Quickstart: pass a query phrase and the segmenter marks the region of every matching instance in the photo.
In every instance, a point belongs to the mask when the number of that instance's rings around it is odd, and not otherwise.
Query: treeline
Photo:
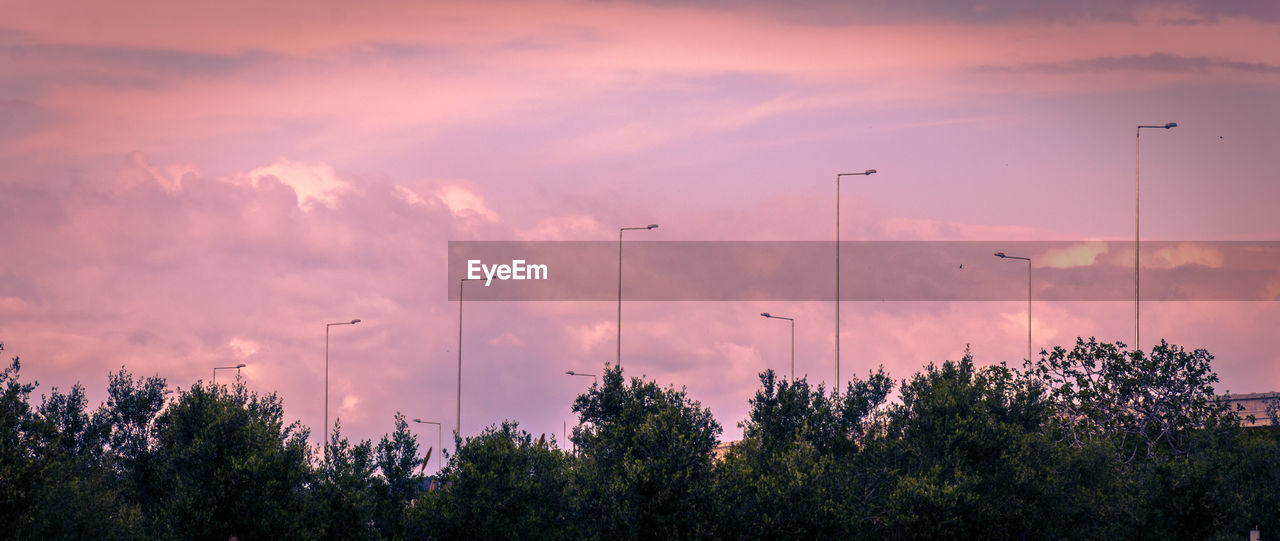
[[[571,437],[576,452],[562,452],[553,438],[536,437],[508,421],[456,442],[456,451],[433,486],[425,481],[418,441],[398,414],[394,431],[378,441],[349,442],[336,426],[324,449],[308,447],[306,427],[286,423],[280,398],[248,392],[243,386],[197,385],[171,392],[160,377],[135,377],[123,370],[110,376],[107,401],[90,412],[79,384],[66,393],[53,389],[33,406],[34,385],[20,380],[18,358],[0,376],[0,514],[3,536],[24,539],[423,539],[494,538],[581,539],[828,538],[879,539],[1241,539],[1257,526],[1266,538],[1280,531],[1280,430],[1273,405],[1269,427],[1248,429],[1214,390],[1217,379],[1205,350],[1189,351],[1163,343],[1147,354],[1091,339],[1049,352],[1019,368],[975,365],[970,356],[930,366],[900,382],[877,370],[835,392],[764,372],[743,427],[744,437],[720,456],[714,451],[722,428],[705,408],[681,391],[607,369],[602,381],[572,404],[581,421]]]

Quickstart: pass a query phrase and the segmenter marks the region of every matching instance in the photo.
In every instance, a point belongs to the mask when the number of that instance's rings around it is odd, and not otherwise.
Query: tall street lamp
[[[1135,265],[1135,288],[1134,325],[1135,338],[1134,351],[1140,350],[1139,307],[1140,298],[1139,287],[1139,259],[1140,191],[1140,139],[1141,129],[1162,129],[1167,130],[1177,127],[1177,123],[1170,122],[1163,125],[1139,125],[1135,131]]]
[[[658,224],[650,224],[644,227],[624,227],[619,229],[618,260],[618,292],[617,315],[617,349],[616,366],[620,368],[621,319],[622,299],[622,260],[623,232],[631,230],[650,230],[658,228]]]
[[[239,365],[230,366],[214,367],[212,372],[213,376],[213,383],[216,384],[216,371],[220,369],[236,369],[238,374],[240,369],[247,365],[243,363],[237,364]]]
[[[767,312],[760,313],[760,315],[766,318],[785,320],[790,321],[791,331],[791,378],[794,383],[794,334],[795,322],[793,318],[772,315]]]
[[[571,370],[565,372],[565,374],[572,376],[591,377],[593,378],[593,386],[598,383],[597,375],[593,374],[581,373]]]
[[[836,175],[836,272],[835,330],[835,382],[834,389],[839,393],[839,373],[840,357],[839,353],[840,339],[840,326],[839,322],[840,302],[840,228],[839,224],[840,210],[840,179],[845,176],[868,176],[877,173],[877,169],[868,169],[860,173],[840,173]]]
[[[325,353],[325,416],[324,445],[327,453],[327,447],[329,443],[328,436],[328,432],[329,420],[328,416],[329,396],[329,343],[330,327],[342,325],[353,325],[359,323],[361,319],[354,319],[344,322],[330,323],[326,324]]]
[[[463,313],[463,285],[469,280],[466,278],[461,278],[459,284],[459,293],[458,298],[459,306],[458,333],[457,356],[458,354],[457,387],[456,422],[456,430],[458,435],[461,435],[460,424],[461,391],[462,373]]]
[[[437,458],[437,476],[442,469],[441,463],[442,445],[442,426],[440,422],[426,421],[416,418],[412,421],[419,424],[427,424],[436,425],[438,429],[438,445],[436,450]]]
[[[1028,304],[1028,326],[1027,330],[1028,334],[1027,347],[1028,355],[1027,359],[1029,363],[1032,359],[1032,333],[1031,329],[1032,321],[1031,307],[1032,299],[1031,276],[1032,261],[1031,258],[1006,255],[1004,252],[998,252],[993,255],[1002,259],[1006,259],[1023,260],[1027,262],[1028,292],[1027,302]]]
[[[591,374],[576,372],[572,370],[569,370],[564,373],[571,376],[576,376],[585,377],[589,376],[593,378],[593,388],[598,382],[596,374]],[[569,441],[567,437],[567,422],[564,426],[565,436],[564,436],[566,441]],[[574,444],[573,452],[576,452],[576,444]]]

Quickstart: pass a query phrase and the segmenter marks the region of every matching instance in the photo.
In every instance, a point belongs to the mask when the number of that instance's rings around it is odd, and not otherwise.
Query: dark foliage
[[[1162,343],[1147,354],[1091,339],[1044,353],[1018,370],[1001,365],[978,366],[970,355],[928,367],[899,383],[879,369],[837,391],[762,372],[742,437],[718,457],[715,450],[721,428],[709,411],[680,391],[607,369],[601,382],[571,404],[582,422],[573,432],[574,453],[507,420],[467,439],[455,434],[455,451],[432,485],[420,472],[424,457],[402,414],[396,414],[392,431],[378,442],[347,440],[338,422],[324,447],[309,448],[307,428],[287,423],[279,397],[248,392],[242,383],[171,390],[161,377],[135,377],[122,369],[108,377],[108,398],[90,411],[81,385],[33,398],[38,384],[20,381],[17,357],[0,374],[0,520],[6,537],[20,539],[560,539],[847,538],[922,539],[1240,539],[1256,526],[1267,535],[1280,529],[1280,403],[1273,405],[1268,426],[1245,429],[1215,390],[1210,354]]]

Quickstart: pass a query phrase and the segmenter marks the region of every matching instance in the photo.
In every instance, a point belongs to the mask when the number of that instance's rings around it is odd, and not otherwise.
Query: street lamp
[[[436,425],[438,429],[438,445],[436,450],[437,456],[437,476],[442,469],[440,456],[443,452],[442,445],[442,426],[440,422],[426,421],[416,418],[412,421],[421,424],[427,424]]]
[[[593,386],[598,383],[597,375],[594,374],[580,373],[571,370],[565,372],[565,374],[572,376],[579,376],[586,377],[588,376],[593,378]]]
[[[643,227],[624,227],[619,229],[618,262],[618,292],[617,315],[617,349],[616,366],[620,368],[621,319],[622,297],[622,250],[623,232],[630,230],[650,230],[658,228],[658,224],[650,224]]]
[[[330,323],[326,324],[325,353],[325,421],[324,440],[323,444],[326,450],[327,457],[328,435],[328,428],[329,424],[328,419],[329,391],[329,343],[330,327],[342,325],[353,325],[359,323],[361,319],[353,319],[347,322]]]
[[[457,350],[458,357],[457,386],[456,425],[457,434],[461,436],[460,424],[461,389],[462,375],[462,353],[463,321],[463,285],[469,278],[461,278],[459,284],[459,293],[458,297],[459,307],[458,339]]]
[[[1028,353],[1027,361],[1030,362],[1032,359],[1032,334],[1031,327],[1032,323],[1031,306],[1032,301],[1031,272],[1032,262],[1031,258],[1006,255],[1004,252],[997,252],[993,255],[1002,259],[1006,259],[1023,260],[1027,262],[1028,278],[1028,295],[1027,299],[1028,307],[1028,339],[1027,343]]]
[[[789,321],[791,325],[791,378],[794,383],[794,334],[795,322],[793,318],[772,315],[767,312],[760,313],[760,315],[766,318],[785,320]]]
[[[220,369],[236,369],[238,374],[240,369],[247,365],[243,363],[237,364],[239,365],[230,366],[214,367],[212,372],[213,374],[213,382],[216,386],[216,371]]]
[[[840,304],[840,229],[839,225],[840,207],[840,179],[845,176],[868,176],[877,173],[877,169],[868,169],[860,173],[840,173],[836,175],[836,289],[835,316],[835,382],[834,389],[839,393],[839,369],[840,359],[839,352],[840,338],[839,334],[840,330],[839,318]]]
[[[1139,253],[1140,197],[1140,137],[1141,129],[1162,129],[1167,130],[1177,127],[1177,123],[1171,122],[1162,125],[1139,125],[1135,131],[1135,265],[1135,288],[1134,325],[1135,336],[1134,351],[1140,350],[1139,309],[1140,296],[1139,289],[1139,262],[1140,258]]]

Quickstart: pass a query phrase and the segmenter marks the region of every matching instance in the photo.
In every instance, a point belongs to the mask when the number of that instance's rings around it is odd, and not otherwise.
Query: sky
[[[288,417],[310,427],[317,443],[324,424],[325,324],[359,318],[362,323],[330,329],[329,412],[355,440],[392,431],[395,412],[456,428],[458,315],[447,267],[449,241],[611,241],[619,228],[659,223],[658,230],[628,232],[632,241],[834,241],[835,174],[874,168],[878,174],[839,181],[842,241],[1119,241],[1133,238],[1136,125],[1178,122],[1177,129],[1141,132],[1142,238],[1172,241],[1277,241],[1280,164],[1280,7],[1268,1],[896,2],[551,1],[547,2],[86,2],[2,2],[0,29],[0,340],[42,392],[82,382],[93,405],[104,399],[107,374],[122,367],[184,387],[210,378],[212,367],[246,363],[241,375],[250,390],[280,393]],[[796,372],[829,384],[834,376],[833,301],[637,302],[624,305],[622,356],[625,372],[688,390],[737,440],[762,369],[790,370],[787,324],[758,316],[763,310],[796,318]],[[615,357],[616,304],[597,301],[490,302],[465,305],[460,430],[466,436],[508,418],[560,440],[575,420],[568,406],[591,382],[563,372],[597,373]],[[849,302],[841,304],[841,379],[882,366],[897,379],[970,350],[979,364],[1021,364],[1026,348],[1026,302]],[[1161,338],[1214,353],[1222,392],[1280,391],[1280,304],[1269,302],[1150,302],[1143,305],[1142,348]],[[1036,302],[1032,326],[1034,347],[1071,346],[1077,336],[1132,342],[1132,302]],[[967,273],[999,273],[1021,284],[1025,269],[984,252],[963,263]],[[434,446],[434,428],[422,426],[422,442]]]

